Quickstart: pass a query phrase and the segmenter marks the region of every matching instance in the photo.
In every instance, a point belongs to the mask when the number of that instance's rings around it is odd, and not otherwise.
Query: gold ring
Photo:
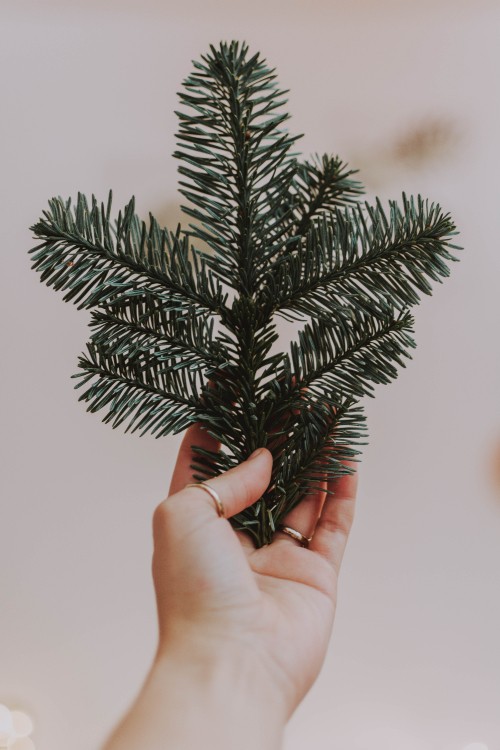
[[[218,494],[215,489],[214,489],[205,482],[199,483],[190,483],[184,486],[187,488],[198,488],[203,490],[211,496],[215,503],[217,511],[219,517],[225,517],[225,510],[222,502]]]
[[[283,525],[279,525],[277,530],[283,532],[288,535],[295,540],[300,542],[301,546],[308,547],[312,537],[307,538],[303,534],[296,530],[290,527]]]

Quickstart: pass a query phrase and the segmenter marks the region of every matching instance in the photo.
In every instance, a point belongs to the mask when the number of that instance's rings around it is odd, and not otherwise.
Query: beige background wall
[[[112,430],[78,403],[70,378],[86,339],[87,315],[64,303],[29,270],[30,226],[53,194],[95,193],[101,198],[112,186],[118,206],[135,193],[140,211],[176,219],[176,164],[170,155],[174,147],[176,93],[194,58],[219,39],[244,38],[278,68],[282,85],[290,89],[291,128],[306,135],[301,144],[303,153],[331,151],[360,166],[371,196],[398,197],[402,189],[438,200],[455,215],[466,250],[450,281],[416,311],[418,351],[406,371],[367,405],[371,440],[362,465],[359,512],[345,562],[335,634],[322,675],[288,727],[285,750],[458,750],[475,741],[500,750],[500,487],[495,483],[494,448],[500,449],[498,314],[500,258],[499,131],[500,6],[498,2],[390,1],[235,2],[97,1],[4,0],[0,8],[2,274],[2,489],[0,515],[0,702],[29,711],[35,719],[37,750],[86,750],[97,747],[139,687],[154,649],[156,629],[150,571],[152,510],[165,494],[178,439],[137,438]]]

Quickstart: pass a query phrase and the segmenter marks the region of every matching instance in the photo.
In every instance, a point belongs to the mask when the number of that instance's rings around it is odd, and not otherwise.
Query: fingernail
[[[263,453],[265,449],[261,447],[261,448],[256,449],[248,458],[247,460],[249,461],[252,460],[257,457]]]

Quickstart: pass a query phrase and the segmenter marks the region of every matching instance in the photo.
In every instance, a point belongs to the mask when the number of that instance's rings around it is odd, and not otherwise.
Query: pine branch
[[[181,207],[186,213],[201,222],[202,227],[191,225],[191,235],[207,242],[217,255],[215,259],[207,258],[207,263],[229,286],[246,294],[254,291],[255,265],[264,253],[269,254],[283,231],[276,210],[285,197],[295,172],[295,162],[288,150],[298,137],[292,137],[280,127],[290,116],[278,110],[287,101],[282,98],[287,92],[277,89],[274,71],[268,68],[258,54],[247,59],[248,47],[234,42],[229,45],[223,43],[218,50],[211,45],[211,55],[203,56],[201,63],[195,62],[195,71],[184,82],[185,93],[179,94],[181,103],[189,107],[190,113],[177,112],[180,122],[178,137],[181,148],[173,155],[183,161],[179,171],[186,179],[180,181],[180,191],[193,205]]]
[[[415,347],[412,333],[413,317],[407,312],[397,317],[390,316],[375,318],[359,310],[348,310],[350,316],[336,319],[335,326],[321,319],[307,324],[299,334],[298,342],[292,342],[290,356],[283,360],[282,370],[272,385],[273,397],[281,409],[273,414],[278,419],[282,413],[297,407],[305,390],[328,405],[331,394],[350,394],[357,398],[373,394],[373,384],[386,384],[397,377],[398,371],[396,364],[405,368],[404,358],[410,358],[408,350]]]
[[[291,187],[288,206],[284,206],[286,210],[292,209],[293,220],[290,232],[291,237],[300,238],[306,235],[315,219],[326,213],[332,213],[336,208],[353,205],[364,191],[363,187],[360,182],[351,179],[352,175],[356,174],[358,170],[349,170],[345,164],[339,158],[325,154],[320,157],[317,153],[311,160],[298,163],[295,177]]]
[[[30,251],[34,256],[33,268],[41,274],[41,281],[57,290],[67,290],[63,300],[78,303],[79,309],[121,301],[146,294],[173,310],[197,304],[201,310],[219,314],[225,303],[220,283],[206,271],[206,263],[190,250],[188,240],[159,227],[155,219],[151,216],[149,227],[134,214],[134,198],[119,215],[115,226],[110,219],[112,196],[110,192],[107,206],[99,205],[93,196],[90,209],[84,196],[79,193],[76,205],[72,210],[71,200],[64,202],[60,197],[49,200],[49,209],[31,229],[42,242]]]
[[[321,158],[317,155],[310,161],[306,161],[298,167],[294,186],[296,190],[295,210],[296,222],[296,234],[302,237],[307,233],[314,219],[326,212],[332,212],[338,207],[351,205],[357,201],[357,196],[361,195],[364,191],[361,183],[351,179],[352,174],[357,174],[357,170],[349,170],[339,158],[324,154]]]
[[[111,305],[93,312],[90,324],[93,333],[91,339],[97,346],[105,347],[108,355],[120,355],[130,360],[145,352],[160,362],[169,363],[171,367],[203,368],[208,371],[214,368],[223,367],[229,358],[223,347],[214,337],[214,319],[200,313],[195,309],[189,309],[187,313],[167,309],[154,298],[146,295],[142,297],[135,297],[120,305]]]
[[[160,437],[198,422],[223,446],[219,452],[196,447],[193,469],[198,479],[210,478],[240,463],[256,448],[267,445],[274,458],[271,486],[253,506],[230,520],[235,528],[247,531],[259,547],[272,541],[277,524],[308,494],[351,469],[345,463],[355,459],[365,434],[359,399],[374,392],[374,384],[392,381],[414,345],[408,309],[449,273],[456,231],[452,220],[438,205],[403,195],[402,206],[390,201],[388,213],[379,204],[359,203],[362,188],[339,158],[326,155],[300,163],[291,149],[297,139],[286,131],[285,94],[277,85],[275,73],[258,54],[250,57],[247,45],[233,42],[210,48],[184,83],[176,157],[180,160],[181,192],[190,203],[182,209],[199,224],[174,232],[161,228],[151,215],[147,225],[135,215],[133,198],[114,222],[111,218],[111,192],[106,206],[79,195],[75,206],[55,197],[33,229],[39,244],[30,251],[41,281],[65,293],[63,298],[91,311],[91,338],[76,377],[89,411],[104,412],[104,422]],[[277,351],[276,315],[306,323],[288,354]],[[211,252],[203,252],[190,245],[191,237],[208,243]]]
[[[310,322],[299,334],[299,341],[291,343],[291,355],[283,359],[276,378],[270,385],[269,399],[277,405],[267,411],[268,430],[272,432],[272,426],[281,423],[282,427],[270,444],[274,457],[272,489],[265,497],[266,512],[270,511],[275,525],[307,494],[316,491],[324,481],[349,472],[343,462],[353,459],[359,452],[355,447],[364,435],[364,416],[355,401],[365,395],[372,395],[373,383],[387,383],[398,375],[394,362],[404,367],[404,358],[409,357],[408,349],[415,347],[411,334],[413,320],[408,312],[396,318],[374,319],[360,311],[352,310],[349,322],[338,318],[334,327],[322,320]]]
[[[290,440],[281,454],[278,464],[276,485],[281,494],[281,501],[275,513],[276,524],[308,494],[318,491],[325,481],[330,481],[353,471],[344,462],[356,460],[360,452],[357,448],[366,437],[365,420],[362,409],[356,405],[353,399],[331,399],[331,403],[336,400],[338,404],[334,407],[306,396],[300,414],[301,431],[293,430]]]
[[[277,260],[285,254],[289,253],[299,246],[302,238],[306,235],[314,221],[326,213],[331,213],[335,208],[350,205],[356,202],[357,196],[364,192],[361,183],[351,179],[351,175],[356,174],[357,170],[349,170],[339,158],[324,154],[321,158],[317,155],[309,161],[297,163],[296,172],[289,188],[288,195],[274,209],[279,222],[284,230],[280,237],[281,243],[276,246],[270,254],[266,254],[258,265],[260,270],[268,271],[268,262],[271,257],[275,266]]]
[[[269,388],[269,379],[275,375],[283,354],[269,355],[270,349],[278,338],[274,322],[269,322],[252,335],[256,321],[260,319],[260,314],[256,306],[251,304],[251,300],[243,297],[239,301],[237,314],[242,321],[246,319],[247,330],[251,334],[246,338],[230,331],[219,333],[217,340],[223,347],[230,361],[223,369],[215,370],[210,374],[210,387],[204,392],[203,401],[205,407],[210,413],[210,434],[228,448],[228,453],[231,464],[225,464],[227,468],[246,459],[251,452],[267,441],[267,428],[269,412],[274,408],[274,403],[264,398]],[[215,464],[207,467],[210,472]]]
[[[126,432],[141,430],[141,435],[149,432],[157,437],[182,431],[201,414],[200,395],[202,384],[199,372],[162,367],[160,363],[146,355],[132,360],[120,355],[108,354],[105,349],[89,341],[86,353],[79,358],[79,365],[83,372],[72,376],[79,379],[76,388],[88,386],[78,399],[89,403],[87,411],[94,412],[108,408],[103,421],[115,427],[127,423]]]
[[[316,317],[342,313],[345,306],[354,306],[376,315],[391,308],[402,309],[420,301],[419,293],[431,294],[432,289],[429,279],[439,281],[450,274],[447,262],[456,260],[449,250],[458,249],[450,242],[457,231],[448,214],[444,215],[439,206],[418,198],[417,203],[403,195],[403,210],[394,202],[390,202],[390,213],[387,217],[380,203],[373,207],[367,204],[353,208],[335,209],[332,218],[327,214],[312,225],[305,239],[295,251],[279,259],[263,278],[262,289],[267,315],[289,310]]]
[[[250,508],[246,509],[232,519],[233,527],[249,534],[258,546],[270,542],[279,523],[307,494],[317,491],[323,482],[353,472],[344,462],[356,460],[359,453],[356,447],[365,435],[364,417],[360,408],[353,407],[352,400],[339,400],[334,410],[318,402],[314,403],[306,396],[302,402],[299,414],[295,415],[293,428],[274,453],[273,470],[270,487],[261,499]]]

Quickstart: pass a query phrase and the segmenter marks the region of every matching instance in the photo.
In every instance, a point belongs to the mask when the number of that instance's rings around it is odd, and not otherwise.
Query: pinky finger
[[[324,503],[309,549],[317,553],[327,560],[338,574],[340,570],[341,565],[349,534],[353,523],[357,490],[357,473],[340,477],[328,483],[329,493]],[[355,464],[351,462],[345,463],[354,468]]]

